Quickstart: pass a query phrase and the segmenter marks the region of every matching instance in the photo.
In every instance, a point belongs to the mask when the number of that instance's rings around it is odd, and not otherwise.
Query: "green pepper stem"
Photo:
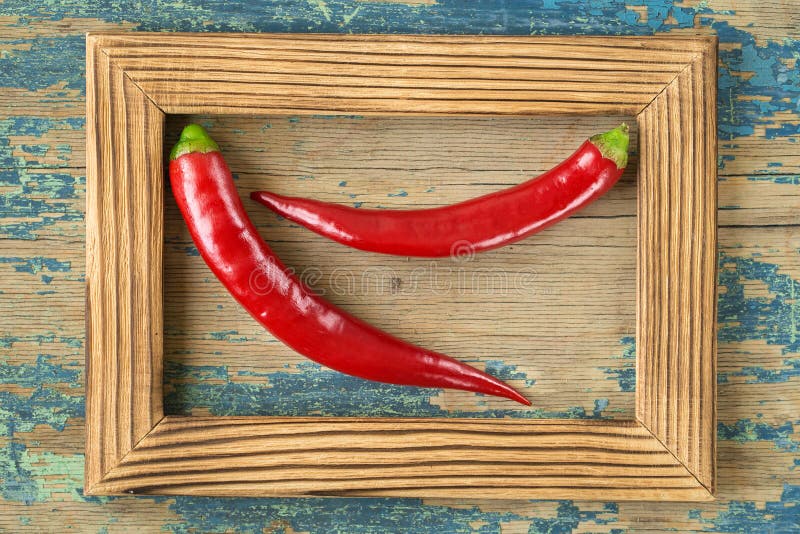
[[[619,126],[607,132],[592,136],[590,140],[599,150],[604,157],[609,159],[615,163],[618,169],[624,169],[627,165],[628,157],[629,135],[629,127],[624,123]]]
[[[202,126],[195,124],[189,124],[184,128],[178,141],[172,149],[170,153],[170,162],[185,154],[197,152],[202,153],[212,152],[220,150],[218,145],[209,135]]]

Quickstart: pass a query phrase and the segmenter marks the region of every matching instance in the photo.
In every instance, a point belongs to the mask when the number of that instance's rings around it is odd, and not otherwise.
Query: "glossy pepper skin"
[[[512,243],[544,229],[583,208],[605,193],[618,181],[627,163],[628,129],[624,124],[615,129],[587,140],[575,153],[551,170],[536,178],[507,189],[449,206],[419,210],[361,209],[303,198],[282,196],[266,191],[253,192],[250,197],[277,213],[325,237],[361,250],[397,255],[424,257],[441,257],[489,250]]]
[[[245,212],[230,172],[217,145],[199,125],[186,126],[170,158],[169,173],[173,194],[200,254],[217,277],[244,308],[273,335],[298,352],[323,365],[344,373],[375,381],[395,384],[460,389],[508,398],[526,405],[531,403],[502,381],[445,355],[411,345],[360,320],[314,294],[285,267],[259,235]]]

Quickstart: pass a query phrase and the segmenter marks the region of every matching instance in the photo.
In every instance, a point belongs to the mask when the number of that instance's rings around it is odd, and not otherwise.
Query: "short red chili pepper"
[[[285,267],[259,235],[245,212],[230,172],[217,145],[200,125],[189,125],[183,131],[179,141],[171,152],[169,171],[173,193],[199,252],[216,276],[247,311],[277,338],[301,354],[330,368],[366,379],[393,384],[460,389],[508,398],[526,405],[531,403],[502,381],[445,355],[409,344],[380,330],[349,314],[314,294]]]
[[[358,249],[396,255],[427,257],[439,257],[492,249],[512,243],[537,232],[578,211],[602,195],[618,181],[626,165],[629,138],[627,125],[623,124],[613,130],[592,137],[567,159],[543,175],[510,188],[449,206],[419,210],[360,209],[302,198],[284,196],[265,191],[253,192],[251,197],[277,213],[323,236]]]

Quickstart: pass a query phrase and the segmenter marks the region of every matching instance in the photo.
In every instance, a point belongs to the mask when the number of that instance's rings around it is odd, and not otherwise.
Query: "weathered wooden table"
[[[800,423],[800,304],[800,73],[800,7],[791,1],[735,2],[731,0],[607,2],[552,1],[503,3],[335,1],[256,3],[228,10],[206,2],[159,3],[151,12],[139,12],[140,2],[100,6],[7,0],[0,4],[0,427],[0,530],[148,531],[383,532],[600,532],[649,531],[788,532],[800,530],[800,455],[794,426]],[[349,499],[92,498],[83,496],[84,334],[84,31],[111,30],[551,34],[650,34],[658,31],[720,35],[719,92],[720,253],[719,266],[719,499],[709,504]],[[165,246],[165,404],[169,413],[498,417],[626,417],[632,411],[635,218],[630,214],[634,176],[631,172],[609,196],[584,214],[514,247],[447,265],[348,254],[344,250],[248,204],[260,229],[278,252],[332,299],[395,334],[472,361],[524,389],[536,405],[534,412],[515,411],[501,401],[459,393],[403,389],[366,383],[325,370],[292,354],[247,318],[202,265],[167,194]],[[367,206],[437,205],[457,200],[456,195],[491,191],[549,167],[587,132],[617,119],[435,119],[275,116],[204,120],[227,151],[242,189],[269,182],[273,188]],[[493,321],[497,330],[491,339],[476,337],[476,321]],[[187,118],[169,118],[168,143]],[[494,277],[499,268],[514,274],[512,279]]]

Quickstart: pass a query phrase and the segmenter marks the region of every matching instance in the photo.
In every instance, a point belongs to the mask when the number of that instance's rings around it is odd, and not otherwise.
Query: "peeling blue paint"
[[[0,384],[13,384],[25,388],[35,388],[45,384],[72,384],[79,383],[82,379],[83,365],[75,364],[73,369],[63,365],[50,363],[56,356],[39,354],[35,364],[9,365],[0,358]]]
[[[27,167],[32,166],[23,159],[17,160],[12,156],[11,146],[8,137],[21,136],[39,138],[54,131],[66,130],[83,131],[85,127],[85,119],[82,115],[82,110],[77,110],[82,116],[63,118],[16,116],[10,116],[0,119],[0,166],[12,166],[16,163],[20,163]],[[71,145],[59,145],[63,151],[71,151]]]
[[[693,27],[697,24],[711,27],[724,43],[736,43],[739,47],[722,47],[720,54],[720,133],[729,138],[752,133],[754,124],[761,123],[768,117],[784,111],[797,112],[797,96],[800,92],[800,79],[796,70],[788,66],[799,50],[796,39],[758,44],[752,34],[730,25],[728,21],[714,19],[715,11],[705,3],[692,7],[675,6],[671,0],[633,0],[627,3],[611,0],[588,3],[574,0],[558,2],[559,11],[543,10],[541,1],[533,0],[504,4],[499,11],[496,5],[466,5],[454,0],[444,0],[433,6],[389,5],[330,0],[324,3],[325,10],[307,10],[308,3],[284,2],[281,11],[302,14],[300,19],[275,17],[271,10],[263,10],[256,4],[217,18],[212,7],[182,4],[180,17],[168,18],[177,9],[173,4],[163,3],[151,14],[138,13],[139,29],[149,31],[168,30],[191,31],[289,31],[391,33],[438,33],[535,34],[616,34],[643,35]],[[0,77],[0,85],[16,87],[21,85],[34,89],[50,87],[57,81],[66,81],[70,88],[83,89],[81,74],[64,66],[72,64],[82,65],[83,44],[81,35],[57,38],[36,38],[24,41],[31,50],[13,50],[0,61],[5,77]],[[5,14],[27,14],[32,9],[22,0],[4,2]],[[99,6],[93,16],[113,22],[121,22],[120,11]],[[78,7],[55,5],[51,17],[73,16]],[[790,136],[796,134],[796,127],[781,126],[770,131],[767,136]],[[53,62],[45,69],[25,69],[30,57]],[[644,23],[634,6],[646,7],[647,19]],[[296,26],[296,20],[303,20],[303,28]],[[750,97],[769,97],[768,102]]]
[[[215,415],[272,415],[289,416],[312,415],[345,416],[475,417],[568,418],[605,418],[604,411],[608,406],[608,399],[596,399],[591,413],[579,406],[568,407],[562,411],[551,411],[535,408],[514,408],[471,411],[443,410],[434,400],[441,390],[393,385],[367,381],[324,368],[314,362],[304,362],[297,365],[295,371],[262,374],[246,371],[239,374],[264,377],[264,383],[238,382],[231,380],[226,367],[196,367],[171,362],[167,360],[164,365],[168,392],[164,395],[166,412],[175,415],[189,415],[194,409],[201,408]],[[513,366],[491,361],[486,368],[500,379],[531,381]],[[211,378],[222,383],[209,383],[207,378]]]
[[[485,371],[490,374],[504,381],[517,380],[523,381],[526,387],[531,387],[536,383],[535,379],[528,377],[524,372],[518,371],[516,365],[510,365],[498,360],[487,360],[485,363]]]
[[[459,534],[500,533],[506,523],[531,519],[513,512],[487,512],[475,506],[454,507],[424,504],[420,499],[351,499],[347,498],[313,499],[208,499],[193,497],[177,497],[170,508],[187,522],[168,524],[173,532],[186,533],[197,531],[216,533],[227,532],[232,524],[240,531],[259,532],[266,530],[281,532],[295,531],[316,533],[385,532],[437,532]],[[600,511],[587,511],[568,501],[557,502],[554,515],[546,518],[533,518],[529,532],[559,534],[567,534],[582,525],[586,528],[611,524],[618,520],[618,507],[614,504],[605,504]]]
[[[226,366],[191,366],[172,361],[166,361],[164,368],[164,380],[167,385],[178,379],[184,380],[189,379],[199,382],[210,380],[227,380],[228,376],[228,371]]]
[[[11,437],[16,432],[30,432],[38,425],[48,425],[59,431],[63,430],[66,423],[71,417],[84,417],[84,398],[80,396],[67,395],[57,390],[37,385],[31,395],[25,396],[0,390],[0,435]],[[72,376],[73,370],[62,370],[63,375]],[[68,383],[60,380],[56,383]]]
[[[23,272],[36,274],[44,270],[52,272],[69,272],[71,269],[71,263],[67,261],[61,261],[54,258],[36,257],[31,258],[9,257],[0,257],[0,263],[14,264],[14,270],[18,272]]]
[[[231,343],[237,343],[244,342],[250,340],[247,336],[239,335],[238,331],[234,330],[229,330],[227,331],[209,332],[208,336],[212,339],[220,341],[225,341]]]
[[[754,176],[748,176],[747,179],[751,181],[768,181],[776,184],[789,185],[800,185],[800,175],[756,175]]]
[[[786,359],[782,361],[786,367],[782,369],[766,369],[756,366],[745,366],[740,371],[724,373],[720,373],[720,377],[726,384],[729,380],[729,377],[734,376],[748,377],[745,383],[773,383],[786,382],[795,377],[800,376],[800,359]]]
[[[742,257],[736,257],[721,253],[719,261],[719,285],[725,288],[718,297],[718,340],[728,342],[743,341],[749,339],[762,339],[769,344],[782,346],[783,353],[800,351],[800,337],[797,332],[800,321],[800,308],[796,301],[796,296],[800,294],[800,283],[785,274],[779,273],[780,266]],[[747,280],[757,280],[763,282],[771,293],[771,297],[746,297],[743,282]]]
[[[32,91],[46,89],[64,84],[65,88],[80,91],[81,95],[85,93],[85,82],[83,68],[85,61],[85,45],[83,35],[55,37],[40,37],[24,40],[5,41],[6,44],[30,45],[29,50],[12,50],[0,56],[0,86],[9,87],[22,87]],[[7,15],[17,14],[17,6],[4,2],[3,13]],[[30,68],[33,63],[37,68]]]
[[[72,17],[117,23],[134,21],[139,30],[533,34],[648,34],[702,26],[716,32],[721,39],[718,106],[720,140],[732,140],[764,129],[764,139],[797,143],[800,88],[797,65],[800,49],[796,36],[779,41],[756,41],[751,29],[733,26],[704,1],[687,8],[672,0],[597,0],[525,0],[514,2],[440,0],[434,5],[410,5],[332,0],[283,0],[279,3],[253,2],[230,8],[217,1],[154,2],[153,9],[142,10],[131,2],[71,2],[8,0],[0,3],[0,16],[20,17],[17,27]],[[412,499],[211,499],[180,497],[173,499],[151,498],[152,503],[164,503],[181,519],[165,527],[177,532],[224,532],[233,526],[242,531],[377,532],[500,532],[508,522],[527,522],[530,532],[623,531],[609,526],[619,518],[615,504],[606,504],[598,513],[569,502],[551,503],[543,513],[487,512],[478,507],[434,506]],[[29,240],[66,231],[81,236],[84,178],[49,169],[74,165],[71,145],[56,142],[60,131],[84,129],[83,116],[71,118],[0,117],[0,237]],[[42,424],[61,431],[71,418],[83,416],[83,397],[63,394],[63,385],[79,388],[83,370],[55,355],[41,354],[33,362],[15,366],[0,358],[0,382],[32,390],[24,394],[0,391],[0,422],[11,421],[16,427],[0,427],[5,442],[0,451],[0,496],[11,501],[28,503],[48,500],[39,482],[48,467],[71,473],[62,486],[77,500],[101,506],[107,499],[80,496],[81,457],[36,457],[18,435]],[[226,367],[166,364],[167,401],[189,412],[195,407],[209,406],[219,413],[271,413],[283,406],[291,413],[379,415],[386,395],[398,395],[393,389],[363,389],[364,382],[313,366],[264,375],[264,383],[237,390]],[[760,366],[753,357],[745,368],[719,373],[721,385],[733,377],[745,377],[745,383],[795,382],[798,374],[797,282],[753,254],[751,258],[720,258],[720,342],[730,344],[757,339],[780,348],[786,357],[778,368]],[[0,57],[0,86],[40,91],[42,101],[83,113],[82,104],[70,100],[84,92],[84,36],[4,39]],[[688,518],[707,531],[740,532],[800,532],[800,487],[785,482],[779,502],[723,502],[690,512]],[[796,421],[768,425],[755,416],[719,425],[719,439],[743,443],[768,440],[785,456],[797,455]],[[39,258],[14,258],[0,260],[18,272],[39,275],[30,282],[46,285],[72,275],[72,265],[54,257],[53,269]],[[438,416],[472,416],[440,412],[433,404],[437,391],[411,392],[386,411]],[[0,349],[11,350],[19,343],[60,344],[69,355],[82,350],[82,339],[49,334],[0,337]],[[624,339],[621,370],[602,369],[624,392],[635,389],[633,341]],[[751,169],[749,179],[788,186],[799,186],[800,178],[770,160],[760,169]],[[533,416],[603,417],[609,401],[597,398],[591,411],[570,407],[561,414],[537,414]],[[532,381],[511,366],[491,361],[492,370],[506,379]],[[763,281],[770,295],[746,295],[747,281]],[[313,401],[303,393],[315,388],[324,401]],[[353,392],[352,404],[341,403],[342,391]],[[475,416],[517,416],[503,410]],[[720,169],[735,158],[728,153],[720,157]],[[193,390],[180,382],[194,382],[206,387]],[[18,518],[22,526],[31,522],[30,514]],[[43,174],[29,172],[35,167],[50,168]],[[222,340],[239,334],[221,332]]]
[[[776,427],[763,422],[754,422],[749,419],[742,419],[730,425],[720,422],[718,425],[718,435],[720,440],[729,440],[741,443],[760,441],[769,441],[774,443],[776,448],[785,451],[794,453],[798,452],[798,442],[794,441],[793,437],[795,424],[800,424],[800,421],[794,423],[788,422]]]
[[[56,335],[52,333],[40,334],[24,336],[18,336],[10,335],[0,336],[0,348],[11,348],[16,343],[36,343],[40,345],[44,343],[59,343],[64,344],[69,347],[78,349],[83,346],[83,342],[82,338]]]
[[[14,188],[0,196],[0,237],[8,237],[29,240],[36,239],[39,231],[58,223],[78,223],[84,220],[82,209],[69,199],[79,198],[75,188],[86,180],[82,177],[76,177],[66,173],[32,173],[25,169],[0,169],[0,187],[9,187]]]
[[[720,512],[716,517],[708,519],[698,516],[701,521],[708,526],[704,531],[748,534],[757,532],[782,534],[800,531],[800,515],[795,504],[800,502],[800,486],[784,483],[780,502],[768,502],[761,506],[755,503],[746,501],[733,501],[728,504],[727,509]]]
[[[182,250],[186,255],[191,256],[200,256],[199,249],[198,251],[197,247],[193,244],[182,247],[180,250]]]
[[[0,480],[4,481],[0,490],[3,499],[19,502],[30,503],[41,499],[37,478],[23,460],[27,457],[27,445],[14,439],[17,432],[30,432],[39,425],[47,425],[58,431],[63,431],[69,419],[85,415],[84,397],[66,394],[47,386],[57,384],[75,384],[80,382],[81,369],[71,369],[50,362],[52,358],[47,356],[39,356],[35,366],[24,364],[16,367],[0,360],[0,384],[13,384],[23,388],[34,388],[29,395],[0,390],[0,436],[6,438],[0,449]]]
[[[621,367],[614,368],[604,367],[599,368],[608,376],[607,379],[613,380],[617,380],[621,391],[628,392],[633,392],[636,388],[636,373],[635,362],[636,354],[635,337],[631,336],[622,337],[620,342],[623,346],[623,350],[620,358],[624,360]]]

